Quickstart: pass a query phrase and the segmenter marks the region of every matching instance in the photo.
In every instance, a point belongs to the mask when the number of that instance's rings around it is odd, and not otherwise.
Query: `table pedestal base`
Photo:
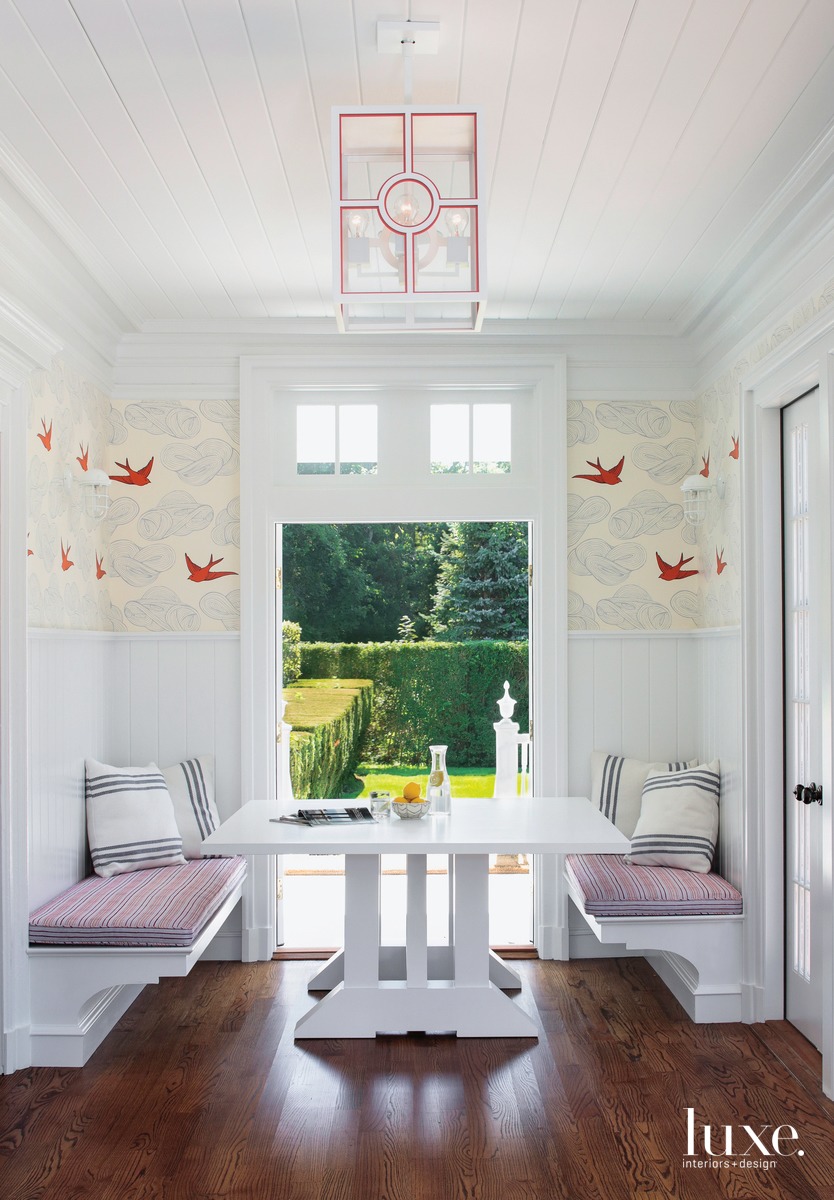
[[[407,855],[406,946],[380,946],[380,855],[346,855],[345,944],[310,980],[310,990],[332,989],[296,1026],[295,1038],[374,1038],[377,1034],[454,1033],[462,1037],[537,1037],[535,1022],[500,989],[520,989],[520,975],[489,950],[488,889],[488,854],[458,854],[449,856],[450,903],[449,946],[427,946],[426,854]]]
[[[308,984],[308,991],[330,991],[344,980],[344,950],[338,950],[314,973]],[[406,946],[381,946],[379,950],[379,980],[384,981],[406,981]],[[427,946],[427,969],[428,981],[451,981],[454,977],[454,952],[451,946]],[[503,990],[518,990],[522,987],[520,974],[490,949],[489,954],[489,981]]]
[[[374,1038],[379,1034],[452,1033],[460,1037],[538,1037],[537,1028],[532,1019],[494,984],[483,987],[460,986],[449,980],[430,981],[424,988],[411,988],[403,981],[381,981],[377,987],[347,989],[341,982],[296,1024],[295,1038]]]

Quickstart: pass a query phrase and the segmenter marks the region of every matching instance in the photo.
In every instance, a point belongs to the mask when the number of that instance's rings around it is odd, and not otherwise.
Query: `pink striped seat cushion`
[[[246,875],[246,860],[241,857],[195,859],[184,864],[141,870],[105,878],[94,876],[84,879],[41,906],[30,915],[29,934],[31,943],[97,946],[189,946],[228,896]]]
[[[596,916],[623,917],[705,915],[733,915],[742,913],[742,896],[735,887],[715,873],[704,873],[670,867],[629,865],[623,855],[591,854],[573,854],[566,857],[566,867],[571,880],[584,899],[584,908],[587,913]]]

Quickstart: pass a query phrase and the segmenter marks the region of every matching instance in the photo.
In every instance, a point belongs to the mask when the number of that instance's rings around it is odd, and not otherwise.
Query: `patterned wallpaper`
[[[213,631],[239,628],[239,466],[237,405],[226,401],[115,403],[58,358],[50,370],[34,373],[29,388],[28,556],[30,625],[36,627],[159,632]],[[111,478],[109,515],[101,522],[85,515],[83,476],[92,467],[102,467]]]
[[[28,389],[28,525],[27,558],[29,621],[32,626],[56,628],[105,629],[125,628],[112,600],[110,576],[101,565],[106,559],[106,534],[100,523],[85,514],[82,481],[90,468],[107,468],[107,431],[110,399],[60,358],[54,360],[50,369],[37,371],[30,377]]]
[[[576,630],[641,630],[692,629],[702,621],[701,556],[695,541],[695,529],[684,520],[680,483],[689,475],[705,469],[698,436],[699,414],[693,401],[675,400],[668,403],[611,401],[587,402],[568,400],[568,510],[569,628]]]
[[[240,531],[239,423],[237,403],[207,400],[187,402],[165,401],[113,404],[109,451],[112,501],[106,524],[108,561],[113,577],[113,598],[127,629],[157,633],[238,630],[240,607],[239,559]]]
[[[30,624],[35,627],[161,632],[238,630],[240,606],[239,416],[237,403],[222,400],[114,402],[59,357],[49,369],[33,373],[28,388],[28,445],[29,535],[27,551]],[[667,402],[567,401],[569,626],[573,630],[673,630],[736,625],[740,620],[740,521],[738,383],[744,373],[834,301],[833,278],[753,344],[696,399]],[[725,498],[710,495],[705,523],[696,529],[684,522],[680,482],[691,473],[724,479]],[[108,519],[98,523],[84,512],[82,481],[87,470],[101,466],[112,479]]]

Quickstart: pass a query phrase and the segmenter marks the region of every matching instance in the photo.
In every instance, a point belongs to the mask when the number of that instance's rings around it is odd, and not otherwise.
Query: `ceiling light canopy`
[[[379,48],[390,46],[402,51],[406,68],[406,104],[402,107],[333,108],[333,194],[334,294],[340,330],[427,331],[479,331],[485,307],[485,273],[479,157],[479,113],[473,109],[418,108],[410,103],[411,52],[430,52],[434,22],[422,42],[418,23],[403,22],[398,26],[399,42],[380,27]]]

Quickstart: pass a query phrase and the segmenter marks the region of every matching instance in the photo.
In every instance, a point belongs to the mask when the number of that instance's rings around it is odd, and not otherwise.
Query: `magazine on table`
[[[316,825],[373,822],[374,818],[369,808],[361,806],[359,807],[325,808],[308,808],[300,809],[295,813],[285,815],[276,819],[282,822],[312,826]]]

